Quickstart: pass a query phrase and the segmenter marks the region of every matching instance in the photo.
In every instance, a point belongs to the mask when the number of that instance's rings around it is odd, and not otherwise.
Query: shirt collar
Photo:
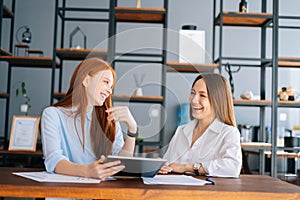
[[[216,118],[215,119],[210,125],[208,128],[212,130],[212,131],[216,133],[220,133],[222,128],[224,125],[224,123],[223,123]]]
[[[88,110],[86,114],[86,118],[90,121],[91,121],[92,115],[94,108],[93,108],[89,110]]]
[[[185,126],[183,129],[183,131],[185,135],[188,139],[189,141],[192,137],[193,131],[196,126],[198,121],[197,119],[194,119],[187,124]],[[216,118],[215,119],[212,123],[211,123],[207,129],[208,131],[209,129],[213,132],[218,134],[220,133],[222,128],[224,124],[225,123],[223,123]]]
[[[93,109],[87,110],[85,118],[90,121],[91,121],[92,117],[92,115],[94,108]],[[78,115],[77,118],[77,120],[80,120],[80,115]],[[73,107],[73,112],[78,108],[74,109]]]
[[[194,119],[191,121],[183,127],[182,132],[183,130],[183,133],[189,142],[190,145],[191,143],[192,137],[194,128],[196,127],[198,120],[196,119]]]

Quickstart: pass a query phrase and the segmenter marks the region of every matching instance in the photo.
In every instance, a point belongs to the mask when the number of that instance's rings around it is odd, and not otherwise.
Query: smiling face
[[[85,87],[88,100],[88,111],[91,107],[96,106],[102,106],[107,97],[112,94],[113,79],[113,75],[111,71],[109,70],[99,71],[95,76],[89,76],[89,75],[84,79],[83,84]]]
[[[203,79],[199,79],[194,85],[192,89],[191,90],[190,100],[191,110],[193,118],[200,120],[207,120],[211,121],[215,117],[214,114],[213,109],[210,102],[206,85],[204,80]]]

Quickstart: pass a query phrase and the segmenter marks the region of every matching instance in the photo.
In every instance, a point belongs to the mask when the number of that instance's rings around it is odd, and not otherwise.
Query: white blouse
[[[242,156],[240,142],[240,133],[237,128],[221,122],[217,119],[214,120],[202,135],[202,136],[198,138],[191,148],[191,146],[193,131],[197,123],[196,118],[187,124],[178,127],[163,158],[169,161],[169,163],[175,162],[182,164],[188,164],[201,163],[209,176],[226,177],[238,177],[240,173],[242,162]]]

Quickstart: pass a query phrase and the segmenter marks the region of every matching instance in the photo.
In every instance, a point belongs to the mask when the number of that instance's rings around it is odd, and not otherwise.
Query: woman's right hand
[[[172,172],[173,169],[169,166],[168,165],[164,165],[160,170],[158,173],[163,174],[167,174],[171,172]]]
[[[128,107],[126,106],[115,106],[117,107],[112,107],[106,110],[106,111],[108,114],[108,121],[112,121],[113,119],[116,123],[117,121],[126,123],[127,126],[129,131],[132,133],[136,133],[137,131],[137,124]]]
[[[120,161],[116,161],[104,163],[105,159],[105,155],[104,157],[103,154],[99,160],[87,165],[86,166],[86,177],[101,179],[102,181],[111,176],[124,169],[125,167],[124,165],[120,165],[121,162]]]

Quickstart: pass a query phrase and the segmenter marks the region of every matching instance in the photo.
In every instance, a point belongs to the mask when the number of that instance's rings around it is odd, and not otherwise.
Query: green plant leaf
[[[24,88],[22,88],[22,93],[24,97],[27,93],[26,89]]]

